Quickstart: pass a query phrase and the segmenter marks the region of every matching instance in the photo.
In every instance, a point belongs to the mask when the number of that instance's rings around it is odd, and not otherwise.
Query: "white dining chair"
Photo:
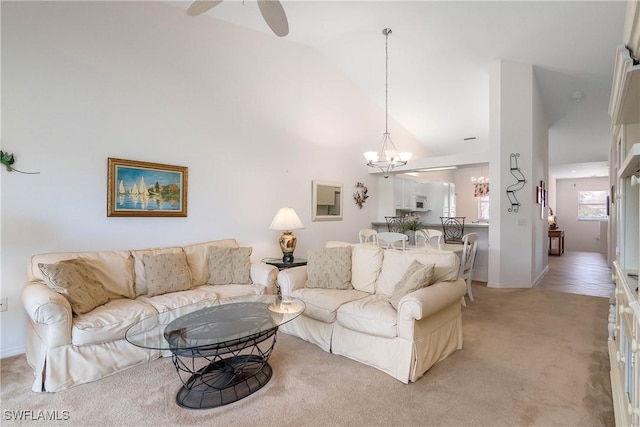
[[[474,262],[477,249],[477,241],[478,237],[476,233],[470,233],[462,236],[463,250],[460,260],[460,267],[458,277],[462,278],[466,281],[467,291],[470,301],[474,301],[474,299],[471,286]],[[462,300],[462,305],[466,306],[465,298],[463,295]]]
[[[415,238],[416,242],[416,246],[426,246],[433,245],[435,239],[436,239],[435,243],[439,245],[443,244],[443,232],[439,230],[427,229],[416,230]]]
[[[415,243],[416,247],[424,246],[428,246],[430,241],[429,230],[424,229],[420,229],[415,231]]]
[[[361,244],[369,244],[376,245],[378,244],[377,237],[377,231],[373,229],[361,229],[359,232],[359,240]]]
[[[404,251],[406,248],[406,244],[408,240],[408,236],[406,234],[394,232],[382,232],[377,234],[378,244],[388,249],[401,249]],[[401,243],[401,248],[396,245],[397,243]]]

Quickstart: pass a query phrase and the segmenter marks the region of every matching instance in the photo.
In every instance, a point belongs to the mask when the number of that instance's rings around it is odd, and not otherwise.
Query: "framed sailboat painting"
[[[107,214],[110,217],[187,217],[187,202],[188,168],[186,167],[112,158],[108,158]]]

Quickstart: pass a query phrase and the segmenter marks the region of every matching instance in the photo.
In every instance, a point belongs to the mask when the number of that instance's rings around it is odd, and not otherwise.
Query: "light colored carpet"
[[[23,355],[4,359],[1,368],[2,425],[168,426],[172,425],[307,426],[458,426],[614,426],[607,347],[608,299],[540,290],[497,290],[474,285],[476,301],[463,308],[464,348],[435,366],[415,383],[405,385],[377,370],[343,357],[324,352],[317,347],[281,332],[270,362],[274,370],[273,378],[263,389],[240,401],[220,408],[207,410],[186,410],[175,405],[178,380],[170,359],[160,359],[95,382],[53,394],[29,392],[32,377]],[[70,420],[17,422],[6,412],[17,410],[68,411]]]

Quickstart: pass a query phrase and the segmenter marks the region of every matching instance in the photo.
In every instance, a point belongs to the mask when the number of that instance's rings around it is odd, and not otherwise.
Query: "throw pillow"
[[[250,256],[252,252],[252,247],[246,247],[234,248],[211,246],[208,251],[209,263],[209,278],[207,283],[210,285],[233,284],[252,284],[250,271],[251,265]]]
[[[430,286],[434,271],[435,265],[431,264],[424,265],[415,259],[409,266],[400,280],[396,285],[389,301],[393,307],[397,310],[398,303],[402,297],[423,287]]]
[[[346,290],[353,289],[351,282],[351,247],[334,247],[329,248],[310,250],[308,254],[307,273],[307,277],[306,288],[312,288],[339,289]]]
[[[45,282],[50,288],[66,297],[70,304],[74,315],[81,315],[91,311],[97,307],[109,302],[109,297],[102,283],[99,281],[89,265],[83,259],[77,258],[76,259],[66,260],[53,264],[49,264],[39,263],[38,266],[42,272],[45,278]]]
[[[151,255],[143,255],[144,270],[147,282],[147,296],[151,297],[177,291],[187,290],[191,288],[191,273],[186,259],[186,255],[182,252]]]

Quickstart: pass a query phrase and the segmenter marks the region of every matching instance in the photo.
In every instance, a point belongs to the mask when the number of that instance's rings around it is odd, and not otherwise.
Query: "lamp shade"
[[[289,207],[284,207],[279,209],[274,218],[269,228],[276,230],[288,230],[303,229],[304,226],[293,208]]]

